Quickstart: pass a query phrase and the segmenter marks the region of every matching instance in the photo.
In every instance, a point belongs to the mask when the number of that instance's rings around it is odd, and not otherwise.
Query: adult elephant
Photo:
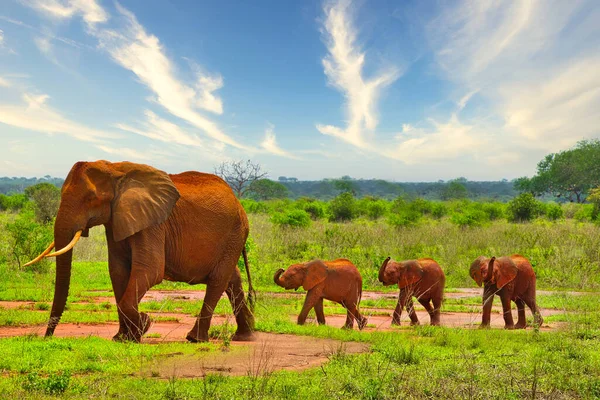
[[[528,259],[515,253],[509,257],[489,258],[481,256],[472,263],[470,269],[470,275],[480,287],[484,284],[483,303],[483,313],[481,327],[489,327],[493,300],[496,293],[501,299],[505,324],[505,329],[522,329],[526,328],[525,304],[530,308],[534,318],[534,325],[542,326],[543,320],[536,302],[536,278],[535,273]],[[516,303],[518,311],[518,320],[516,326],[513,320],[511,308],[511,300]]]
[[[149,315],[138,312],[138,305],[147,290],[163,280],[182,281],[192,284],[205,283],[207,287],[201,312],[193,328],[186,336],[190,342],[207,341],[212,314],[222,294],[226,291],[235,314],[237,330],[233,340],[251,340],[253,334],[254,318],[245,301],[240,272],[236,263],[243,252],[249,284],[249,293],[253,293],[245,248],[249,227],[245,212],[227,183],[215,175],[193,172],[170,175],[147,165],[124,162],[97,161],[93,162],[77,162],[70,171],[62,187],[61,200],[54,228],[54,241],[33,263],[44,257],[57,256],[54,299],[45,336],[52,336],[66,305],[71,275],[72,249],[80,237],[88,235],[89,228],[99,225],[105,226],[108,249],[108,263],[110,276],[118,309],[119,331],[113,339],[139,342],[150,325]],[[48,255],[55,246],[59,250]]]

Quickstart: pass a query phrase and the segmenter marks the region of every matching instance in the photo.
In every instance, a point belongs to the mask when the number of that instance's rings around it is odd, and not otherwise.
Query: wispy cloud
[[[283,157],[294,159],[298,159],[300,158],[291,153],[279,147],[276,141],[276,135],[274,131],[274,125],[269,124],[265,132],[265,137],[262,143],[261,142],[261,147],[269,153]]]
[[[105,145],[96,145],[97,148],[109,154],[113,155],[118,156],[119,159],[125,159],[133,161],[144,161],[155,160],[156,155],[151,153],[147,151],[141,152],[137,150],[129,148],[119,147],[112,147]]]
[[[25,4],[39,12],[45,16],[61,20],[65,19],[69,19],[75,16],[80,15],[89,27],[93,27],[98,23],[106,22],[109,18],[109,14],[94,0],[22,0]]]
[[[497,131],[496,143],[511,141],[516,152],[524,146],[552,152],[571,145],[582,137],[598,136],[597,128],[600,124],[600,59],[597,54],[600,43],[600,8],[594,0],[573,1],[549,0],[544,1],[492,2],[469,2],[448,3],[428,27],[428,35],[436,58],[445,76],[470,94],[474,90],[490,104],[490,112],[506,123]],[[464,108],[460,100],[459,109]]]
[[[123,130],[163,142],[191,146],[201,146],[204,144],[202,140],[195,135],[187,133],[177,125],[160,117],[151,111],[146,109],[145,113],[147,120],[141,124],[143,128],[138,128],[125,124],[117,124],[116,127]]]
[[[348,119],[347,126],[342,128],[331,125],[318,124],[317,128],[321,133],[337,137],[359,147],[365,147],[365,132],[372,132],[378,125],[377,102],[382,90],[395,81],[400,75],[400,71],[393,66],[368,79],[363,77],[363,70],[365,62],[365,54],[357,43],[357,31],[353,24],[352,17],[351,2],[347,0],[340,0],[326,3],[324,7],[325,18],[323,28],[328,54],[322,61],[326,75],[330,84],[344,94],[347,103],[346,108]]]
[[[0,87],[9,87],[11,86],[10,82],[6,79],[2,77],[0,77]]]
[[[0,104],[0,122],[9,125],[20,128],[43,133],[54,134],[65,134],[80,140],[91,142],[101,142],[106,139],[119,137],[115,133],[94,129],[70,119],[61,114],[46,104],[50,96],[43,94],[24,93],[22,96],[23,104],[19,105],[12,105]]]

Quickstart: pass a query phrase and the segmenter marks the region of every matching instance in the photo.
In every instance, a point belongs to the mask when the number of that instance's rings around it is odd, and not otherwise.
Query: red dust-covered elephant
[[[288,267],[287,271],[280,269],[274,274],[274,280],[276,284],[286,289],[298,289],[301,285],[307,292],[306,299],[297,321],[300,325],[304,324],[310,310],[314,307],[318,323],[325,324],[325,319],[323,311],[323,299],[331,300],[340,304],[347,309],[347,318],[344,328],[352,329],[355,318],[360,330],[367,324],[367,319],[359,313],[358,309],[362,292],[362,278],[359,271],[353,263],[346,259],[337,259],[332,261],[314,260],[306,263],[296,264]]]
[[[189,342],[208,341],[208,332],[213,312],[223,292],[227,293],[236,317],[237,330],[233,340],[250,340],[253,335],[254,318],[245,301],[240,273],[237,264],[240,255],[244,253],[250,293],[252,292],[246,254],[244,249],[249,230],[247,217],[240,203],[226,182],[214,175],[195,172],[187,172],[171,175],[146,165],[127,162],[76,162],[62,186],[61,201],[54,228],[54,242],[33,263],[44,257],[57,256],[54,299],[45,336],[52,336],[65,308],[71,276],[72,249],[79,238],[88,234],[89,228],[99,225],[105,226],[108,249],[108,267],[118,309],[119,330],[113,339],[139,341],[150,325],[149,316],[138,311],[138,304],[148,289],[165,279],[207,285],[203,306],[194,327],[187,335]],[[55,247],[58,251],[48,254]]]
[[[470,269],[470,275],[480,287],[484,284],[483,303],[483,314],[481,327],[489,327],[493,298],[496,293],[501,298],[505,325],[505,329],[522,329],[526,328],[525,304],[530,308],[534,316],[534,324],[540,327],[543,322],[539,309],[536,303],[536,277],[530,262],[523,256],[516,254],[509,257],[489,258],[481,256],[472,263]],[[511,309],[511,300],[516,303],[518,311],[518,322],[514,325]]]
[[[421,305],[426,309],[430,317],[431,325],[440,325],[440,309],[443,299],[445,280],[445,274],[437,262],[429,258],[424,258],[399,262],[393,261],[388,257],[383,263],[379,272],[379,281],[387,286],[397,284],[400,290],[398,302],[393,315],[392,325],[400,325],[402,309],[406,306],[407,311],[411,320],[411,325],[418,325],[419,321],[414,309],[412,297],[416,297]]]

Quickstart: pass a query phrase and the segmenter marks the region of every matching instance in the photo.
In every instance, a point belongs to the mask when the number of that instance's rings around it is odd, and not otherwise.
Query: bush
[[[487,213],[487,217],[490,221],[494,221],[503,218],[505,215],[504,205],[501,203],[492,202],[494,203],[483,203],[481,207],[483,212]]]
[[[575,219],[580,222],[589,222],[593,221],[594,209],[594,204],[583,204],[585,205],[581,205],[574,215],[574,219]]]
[[[303,210],[296,209],[294,210],[290,210],[283,213],[278,213],[274,214],[271,218],[271,222],[277,225],[283,226],[287,226],[300,228],[304,228],[310,226],[311,220],[310,216],[307,212]]]
[[[538,216],[541,210],[541,205],[539,201],[537,201],[531,193],[522,193],[508,203],[508,207],[507,211],[509,220],[515,222],[525,222],[533,220],[534,218]]]
[[[16,194],[5,196],[7,195],[0,194],[0,209],[5,210],[14,211],[18,211],[22,209],[26,206],[28,202],[28,197],[24,194]]]
[[[329,205],[330,214],[329,221],[350,221],[356,217],[356,202],[352,194],[348,192],[341,194],[333,199]]]
[[[427,214],[431,214],[433,210],[433,203],[430,201],[420,198],[418,198],[410,202],[408,206],[410,210],[421,213],[423,215]]]
[[[262,202],[258,202],[254,200],[248,199],[241,199],[240,201],[245,211],[250,214],[263,213],[268,213],[269,209],[267,205],[266,204]]]
[[[29,187],[25,189],[25,193],[34,203],[34,207],[37,221],[41,223],[47,223],[52,221],[56,215],[60,204],[61,196],[61,190],[52,184],[44,182]]]
[[[448,214],[448,208],[445,204],[441,203],[434,203],[432,207],[431,214],[435,219],[440,219],[443,217]]]
[[[70,371],[62,371],[58,373],[52,373],[46,378],[41,377],[37,372],[31,372],[27,374],[22,383],[23,389],[28,392],[42,392],[49,395],[59,395],[65,392],[69,385],[71,376]]]
[[[564,213],[562,208],[559,204],[555,203],[550,203],[546,205],[545,210],[545,214],[548,219],[552,221],[555,221],[559,219],[563,218]]]
[[[312,220],[322,219],[325,215],[325,206],[323,202],[310,198],[301,198],[296,201],[296,207],[305,211],[310,214]]]
[[[484,211],[477,209],[470,209],[461,213],[457,212],[453,213],[450,219],[452,223],[457,225],[462,228],[467,227],[472,227],[481,226],[488,221],[488,216]]]
[[[14,222],[6,224],[6,229],[9,234],[9,246],[13,260],[18,267],[36,257],[45,250],[48,245],[53,241],[53,230],[51,224],[40,224],[36,222],[33,210],[29,209],[25,209],[15,218]],[[49,261],[44,260],[29,267],[31,270],[42,271],[48,267]]]
[[[422,214],[416,211],[412,210],[406,210],[399,213],[393,213],[389,215],[388,219],[388,223],[393,226],[398,227],[404,227],[413,226],[417,225],[422,217]]]

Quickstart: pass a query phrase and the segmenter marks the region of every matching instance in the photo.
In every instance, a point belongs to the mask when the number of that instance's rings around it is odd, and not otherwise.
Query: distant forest
[[[350,191],[357,197],[371,196],[388,199],[392,199],[402,196],[409,198],[414,198],[418,197],[433,200],[440,200],[459,197],[466,197],[474,200],[483,199],[492,199],[502,201],[507,201],[519,194],[514,188],[513,181],[504,180],[500,181],[468,181],[465,177],[446,182],[442,181],[432,182],[392,182],[375,179],[366,180],[362,179],[356,179],[346,176],[339,179],[328,179],[317,181],[300,181],[295,178],[279,177],[277,181],[288,189],[286,197],[294,199],[302,197],[309,197],[324,200],[330,200],[341,192]],[[60,188],[64,180],[60,178],[51,177],[47,175],[41,178],[9,177],[0,177],[0,194],[23,193],[27,187],[44,182],[50,183]],[[465,193],[456,193],[461,190],[466,189]]]

